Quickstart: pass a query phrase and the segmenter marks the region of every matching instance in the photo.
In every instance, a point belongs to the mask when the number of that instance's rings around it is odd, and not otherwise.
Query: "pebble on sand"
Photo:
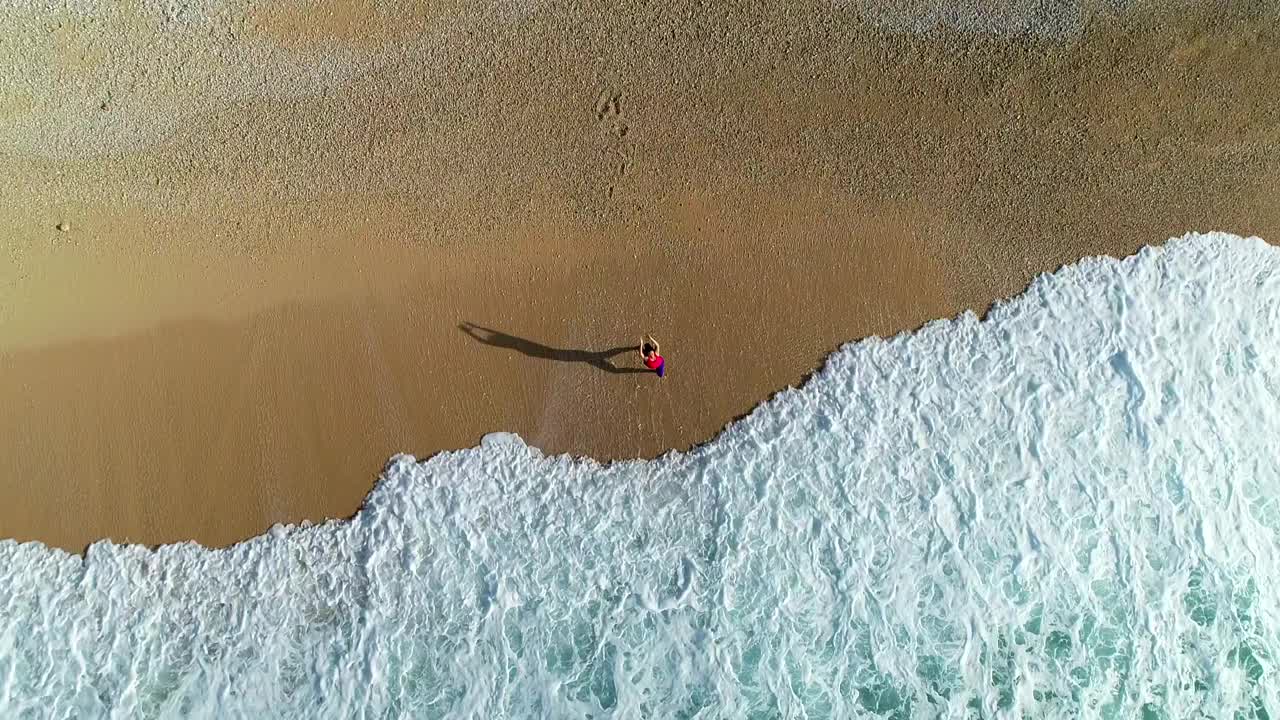
[[[55,228],[59,231],[64,232],[70,231],[71,227],[70,223],[64,221],[57,224]]]

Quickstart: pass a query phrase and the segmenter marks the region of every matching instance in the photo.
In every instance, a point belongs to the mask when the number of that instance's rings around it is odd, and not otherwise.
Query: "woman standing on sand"
[[[650,335],[644,335],[642,339],[639,350],[643,363],[646,368],[655,372],[660,378],[664,377],[665,365],[664,359],[660,354],[660,347],[657,341]]]

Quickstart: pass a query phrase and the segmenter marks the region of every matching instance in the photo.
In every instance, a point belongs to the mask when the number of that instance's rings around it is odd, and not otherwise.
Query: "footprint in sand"
[[[607,199],[612,199],[617,185],[628,171],[631,164],[631,154],[629,145],[626,141],[629,130],[629,124],[622,113],[623,93],[606,91],[598,96],[595,106],[595,116],[601,125],[608,128],[609,132],[614,136],[613,149],[620,159],[612,176],[606,192]]]

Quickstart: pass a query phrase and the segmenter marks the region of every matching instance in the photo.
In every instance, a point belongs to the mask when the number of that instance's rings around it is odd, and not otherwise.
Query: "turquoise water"
[[[844,347],[805,387],[781,394],[695,452],[609,466],[540,454],[513,435],[489,435],[480,447],[420,461],[396,456],[355,521],[281,529],[224,551],[180,544],[157,551],[99,543],[82,559],[34,544],[0,543],[0,714],[4,717],[844,718],[1280,718],[1280,572],[1280,251],[1256,240],[1216,234],[1189,236],[1123,261],[1090,259],[1041,279],[981,322],[968,315],[886,341],[874,339]]]

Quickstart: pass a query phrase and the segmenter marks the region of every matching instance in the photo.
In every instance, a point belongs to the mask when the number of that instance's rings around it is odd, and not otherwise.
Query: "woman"
[[[655,372],[659,378],[664,377],[665,363],[664,359],[660,353],[660,347],[656,339],[649,335],[644,335],[642,339],[639,350],[643,363],[646,368]]]

